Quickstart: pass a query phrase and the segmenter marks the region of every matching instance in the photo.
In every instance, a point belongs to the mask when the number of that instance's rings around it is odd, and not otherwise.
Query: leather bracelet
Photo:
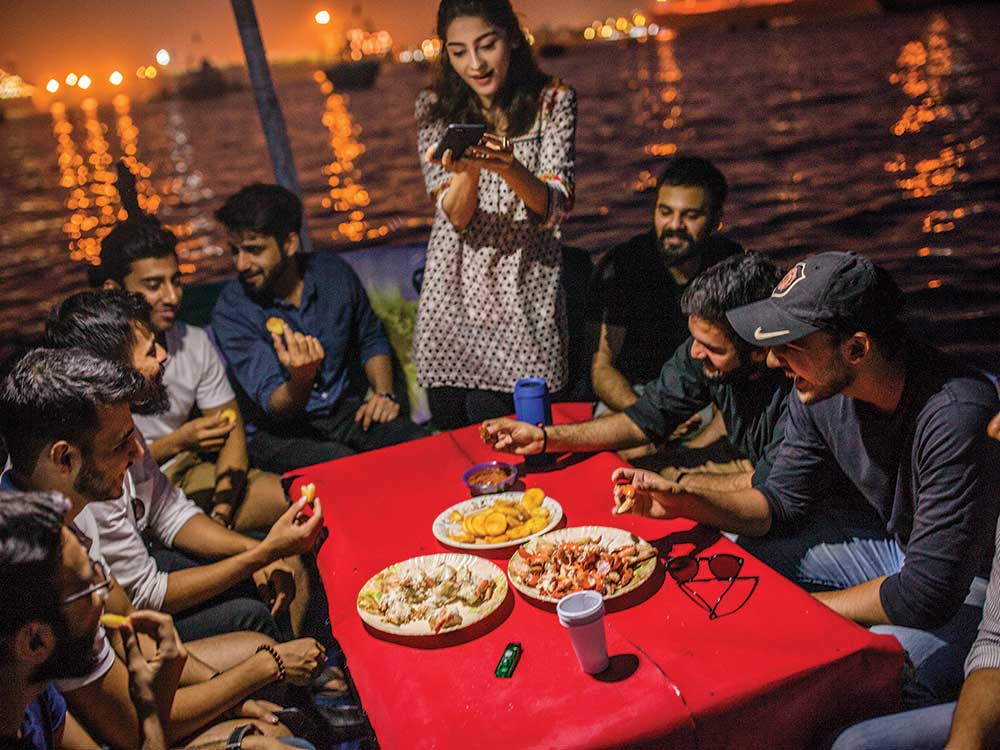
[[[272,645],[268,644],[262,644],[257,647],[255,654],[265,650],[272,656],[276,663],[278,668],[278,682],[284,682],[286,674],[285,666],[280,655]]]
[[[542,429],[543,435],[542,447],[539,453],[545,453],[547,446],[547,434],[546,427],[544,422],[539,422],[535,425]]]
[[[379,392],[375,395],[386,398],[393,402],[399,404],[398,399],[394,393],[388,392]]]

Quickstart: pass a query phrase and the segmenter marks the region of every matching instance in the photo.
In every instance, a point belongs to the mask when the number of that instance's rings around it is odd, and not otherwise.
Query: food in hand
[[[235,409],[231,408],[228,408],[223,410],[219,415],[231,424],[236,423],[237,415]]]
[[[281,318],[276,317],[272,317],[267,320],[265,325],[267,330],[271,333],[278,335],[280,335],[284,332],[285,324]]]
[[[301,500],[305,500],[306,504],[312,505],[315,499],[316,493],[316,488],[314,483],[309,483],[301,486]]]
[[[520,502],[498,499],[488,506],[464,515],[456,509],[449,516],[449,521],[455,525],[448,535],[451,540],[468,544],[496,544],[518,540],[540,531],[549,524],[550,516],[549,508],[542,506],[545,494],[541,489],[533,488],[524,493]]]
[[[595,590],[607,597],[630,584],[641,566],[656,556],[655,549],[643,540],[613,547],[603,543],[601,537],[584,537],[573,541],[547,542],[543,537],[520,547],[511,562],[509,572],[526,586],[537,590],[541,595],[557,599],[580,590]]]
[[[120,615],[109,613],[103,613],[100,618],[100,624],[107,629],[116,630],[128,621],[128,618]]]
[[[628,512],[635,506],[636,491],[633,485],[629,484],[617,484],[614,489],[616,504],[614,511],[615,514],[623,514]]]
[[[493,579],[476,574],[468,567],[455,567],[442,563],[432,570],[400,573],[390,569],[380,574],[359,594],[358,605],[361,609],[378,615],[393,626],[425,621],[434,634],[463,624],[462,608],[476,608],[492,598],[497,584]]]

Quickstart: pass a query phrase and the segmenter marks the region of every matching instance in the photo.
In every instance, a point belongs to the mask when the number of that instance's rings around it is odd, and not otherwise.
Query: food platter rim
[[[527,541],[518,548],[523,548],[543,540],[543,537],[557,536],[559,540],[568,535],[601,532],[602,538],[607,531],[623,535],[652,547],[649,542],[633,532],[615,527],[592,525],[556,529]],[[544,602],[557,603],[560,599],[539,593],[533,588],[522,583],[515,574],[521,566],[516,549],[508,564],[507,575],[512,586],[527,597]],[[652,576],[657,564],[657,555],[637,568],[632,581],[611,595],[603,597],[605,601],[613,600],[636,589]]]
[[[477,556],[458,552],[444,552],[416,556],[399,561],[386,566],[373,575],[359,588],[356,600],[356,609],[363,622],[376,630],[393,635],[422,638],[437,637],[461,631],[487,618],[500,607],[507,595],[509,587],[508,580],[502,569],[491,560]],[[387,572],[393,567],[427,560],[427,564],[438,564],[429,562],[430,558],[448,558],[450,557],[462,558],[461,562],[477,567],[483,562],[495,570],[489,575],[496,585],[493,596],[480,607],[488,607],[476,619],[454,628],[449,628],[436,634],[428,625],[426,632],[416,632],[383,621],[381,617],[362,609],[359,604],[362,593],[368,588],[377,577]]]

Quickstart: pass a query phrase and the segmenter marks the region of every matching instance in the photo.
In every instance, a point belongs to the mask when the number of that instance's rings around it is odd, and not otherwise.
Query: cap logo
[[[805,270],[805,262],[799,262],[785,274],[771,295],[772,298],[780,298],[785,296],[790,292],[792,288],[806,277]]]

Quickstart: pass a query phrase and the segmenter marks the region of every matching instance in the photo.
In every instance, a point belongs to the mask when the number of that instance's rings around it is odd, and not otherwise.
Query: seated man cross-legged
[[[310,521],[310,534],[290,523],[295,511],[288,508],[261,542],[215,523],[166,479],[145,447],[127,472],[126,493],[121,499],[95,504],[85,512],[93,515],[102,536],[102,550],[115,576],[138,605],[173,612],[178,630],[186,641],[235,630],[259,630],[280,641],[294,635],[310,634],[329,641],[324,612],[310,616],[309,602],[323,599],[312,562],[298,556],[312,550],[319,530]],[[170,402],[163,383],[165,354],[151,330],[148,305],[141,297],[117,289],[82,292],[63,301],[52,312],[46,325],[47,342],[58,347],[78,347],[137,370],[146,380],[143,396],[132,404],[134,410],[155,414]],[[273,616],[291,611],[291,631],[277,625]],[[143,543],[143,535],[151,536],[156,543],[151,557]]]
[[[61,522],[72,532],[72,541],[80,541],[106,585],[106,610],[120,615],[132,616],[132,602],[109,569],[104,533],[91,510],[107,506],[131,505],[137,498],[128,472],[133,462],[142,457],[142,445],[131,419],[129,404],[147,388],[143,380],[130,368],[77,349],[37,349],[20,359],[0,385],[0,431],[10,449],[11,468],[0,478],[2,491],[59,492],[70,502]],[[225,723],[211,725],[230,709],[235,715],[261,718],[260,727],[270,732],[277,727],[271,703],[249,699],[259,691],[284,681],[308,686],[324,661],[324,648],[311,637],[281,644],[258,632],[229,632],[208,639],[184,642],[188,655],[171,708],[163,717],[166,736],[171,743],[195,736],[201,739],[224,738],[233,727]],[[57,685],[73,713],[96,740],[115,747],[136,747],[143,720],[129,696],[126,652],[118,631],[108,636],[100,627],[92,639],[92,668],[83,675],[59,679]],[[319,521],[296,524],[293,515],[303,509],[298,504],[277,522],[275,533],[288,539],[314,540]],[[155,654],[155,645],[139,633],[146,654]],[[146,555],[140,539],[135,551],[137,558]],[[217,523],[206,521],[213,529],[224,530]]]
[[[332,254],[299,254],[302,204],[294,194],[278,186],[257,184],[246,187],[228,199],[216,215],[229,232],[233,258],[239,278],[225,285],[213,313],[212,325],[220,347],[245,398],[250,425],[254,431],[249,448],[252,464],[277,473],[425,436],[425,431],[402,414],[393,386],[390,347],[358,277],[344,261]]]
[[[216,520],[241,531],[267,528],[288,508],[278,475],[248,468],[246,436],[235,395],[226,378],[225,367],[203,329],[176,320],[183,293],[174,235],[152,218],[119,222],[101,242],[101,264],[91,268],[91,282],[97,285],[141,294],[151,307],[150,322],[154,334],[168,355],[163,381],[170,401],[166,410],[153,414],[133,411],[135,422],[148,444],[149,451],[169,479]],[[195,406],[200,412],[200,417],[188,419]]]
[[[817,599],[847,618],[898,638],[914,667],[904,682],[904,707],[917,707],[954,699],[961,685],[963,662],[977,631],[993,554],[1000,481],[1000,444],[986,438],[987,424],[1000,407],[995,388],[983,375],[907,335],[899,319],[903,296],[887,273],[859,254],[830,252],[812,256],[794,265],[769,298],[728,312],[729,323],[746,342],[768,347],[768,363],[793,377],[795,396],[789,398],[784,440],[767,479],[753,488],[734,491],[699,490],[695,495],[653,473],[618,468],[612,479],[631,481],[636,490],[634,511],[656,517],[684,517],[746,536],[740,540],[751,552],[788,577],[814,588]],[[850,527],[853,520],[829,513],[832,476],[846,476],[873,512],[867,534]]]
[[[697,276],[687,288],[681,300],[690,336],[661,368],[660,376],[646,385],[641,396],[622,412],[610,414],[582,423],[541,427],[504,418],[485,421],[480,428],[484,439],[498,450],[524,455],[540,452],[544,444],[548,451],[618,450],[664,439],[694,412],[713,404],[719,409],[735,449],[752,464],[750,469],[731,474],[688,473],[679,478],[682,485],[693,492],[703,488],[740,489],[763,483],[782,439],[787,397],[792,387],[785,377],[764,365],[765,352],[745,344],[734,335],[725,317],[727,311],[766,297],[780,278],[780,271],[761,254],[740,255],[723,260]]]

